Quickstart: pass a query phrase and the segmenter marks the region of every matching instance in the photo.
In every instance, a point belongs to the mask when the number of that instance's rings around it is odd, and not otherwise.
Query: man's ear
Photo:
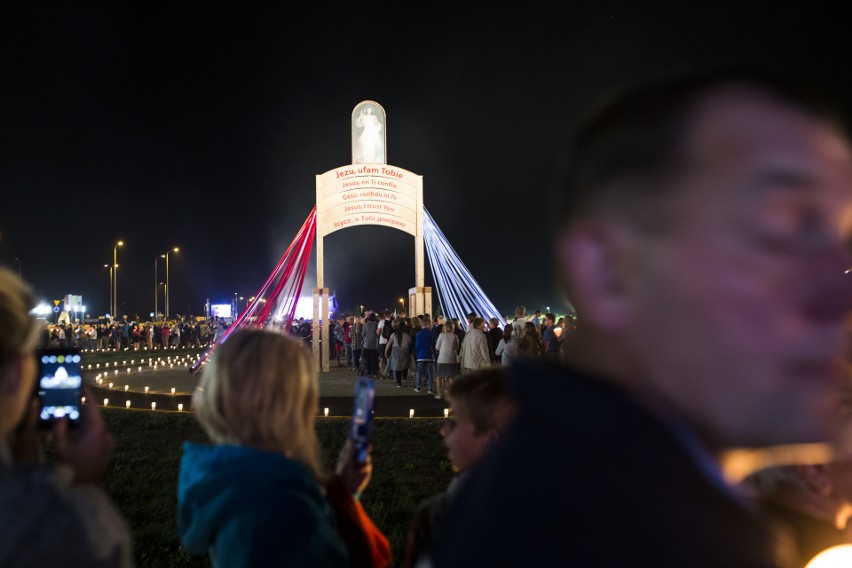
[[[624,267],[623,257],[631,241],[631,235],[623,228],[595,220],[590,220],[575,224],[559,238],[557,246],[558,261],[561,279],[567,286],[572,303],[582,312],[584,321],[603,331],[619,331],[628,324],[629,314],[628,292],[630,274]]]
[[[833,489],[833,485],[831,480],[827,474],[826,469],[824,465],[796,465],[795,467],[798,474],[805,482],[812,491],[820,495],[827,496],[831,495]]]

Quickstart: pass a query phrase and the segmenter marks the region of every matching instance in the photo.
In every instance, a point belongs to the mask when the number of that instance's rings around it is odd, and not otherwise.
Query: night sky
[[[80,293],[93,315],[108,311],[108,270],[116,240],[127,243],[118,253],[120,313],[144,315],[154,309],[154,258],[177,245],[181,253],[170,255],[170,312],[202,314],[205,300],[218,303],[257,292],[315,203],[315,175],[351,162],[350,113],[364,99],[376,100],[387,110],[387,162],[423,175],[426,207],[496,306],[507,314],[520,302],[531,308],[562,308],[547,231],[546,198],[559,179],[559,166],[569,134],[589,104],[615,89],[670,70],[726,63],[757,63],[794,73],[832,89],[842,100],[852,101],[849,61],[852,50],[845,19],[813,2],[798,2],[795,8],[772,8],[630,1],[544,4],[526,3],[476,9],[422,2],[401,8],[392,3],[343,4],[290,2],[252,6],[208,2],[102,5],[92,9],[32,1],[0,16],[0,67],[3,71],[0,167],[0,262],[21,272],[45,301]],[[414,238],[389,228],[363,227],[336,232],[325,239],[325,280],[343,306],[392,307],[414,282]],[[313,259],[305,282],[308,294],[316,273]]]

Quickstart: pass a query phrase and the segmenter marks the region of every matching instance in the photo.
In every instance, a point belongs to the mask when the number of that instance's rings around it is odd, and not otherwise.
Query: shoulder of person
[[[51,565],[58,556],[73,558],[71,565],[128,567],[133,565],[130,531],[125,521],[102,488],[92,485],[71,485],[72,472],[64,466],[53,468],[37,465],[18,469],[8,478],[4,479],[0,491],[0,523],[4,527],[0,539],[0,556],[13,564],[18,561],[23,565]]]

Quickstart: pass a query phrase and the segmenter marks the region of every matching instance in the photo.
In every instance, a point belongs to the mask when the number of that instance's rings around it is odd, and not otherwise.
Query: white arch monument
[[[313,289],[313,351],[319,370],[329,372],[329,356],[320,357],[320,333],[322,345],[329,346],[329,288],[324,287],[324,237],[333,232],[355,226],[375,225],[393,228],[413,235],[415,243],[415,286],[409,289],[408,312],[412,315],[432,312],[432,288],[424,286],[424,242],[423,177],[405,169],[387,164],[386,141],[386,115],[382,106],[375,101],[365,100],[356,105],[352,113],[352,163],[316,176],[317,287]]]

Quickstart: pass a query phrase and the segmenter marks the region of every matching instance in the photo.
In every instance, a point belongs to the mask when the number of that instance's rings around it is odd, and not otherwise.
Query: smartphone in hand
[[[366,463],[370,439],[375,391],[375,384],[373,380],[366,377],[359,377],[356,388],[350,433],[350,438],[357,463],[361,464]]]
[[[39,368],[38,381],[36,388],[39,400],[39,418],[38,423],[40,428],[49,429],[55,420],[66,417],[72,427],[80,425],[81,416],[82,377],[80,349],[44,349],[37,353]]]

